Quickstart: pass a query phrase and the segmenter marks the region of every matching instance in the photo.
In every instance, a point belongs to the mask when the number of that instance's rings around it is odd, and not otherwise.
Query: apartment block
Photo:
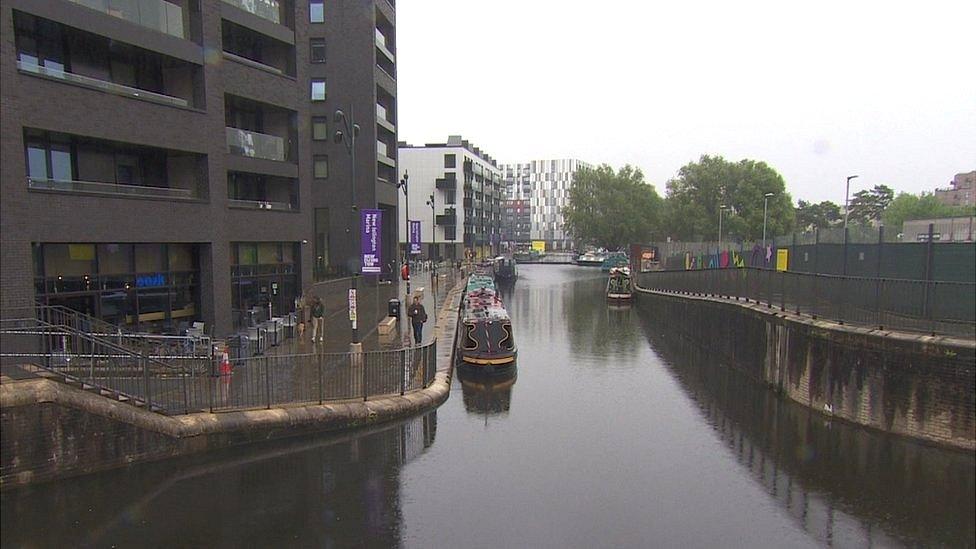
[[[972,206],[976,205],[976,170],[969,172],[956,174],[947,188],[936,189],[934,195],[942,202],[947,205],[954,206]]]
[[[424,257],[452,259],[490,257],[498,252],[501,239],[501,205],[503,190],[500,171],[496,162],[491,156],[460,136],[453,135],[444,143],[432,143],[416,146],[401,142],[399,146],[399,165],[401,180],[406,177],[409,199],[402,193],[399,199],[402,211],[406,211],[406,202],[409,201],[409,213],[401,221],[398,229],[401,249],[405,253],[408,239],[407,218],[420,221]]]
[[[547,250],[571,250],[574,246],[572,236],[565,228],[562,210],[568,205],[569,193],[576,172],[591,165],[577,159],[556,159],[552,160],[539,160],[501,165],[503,183],[508,190],[506,212],[507,234],[511,235],[510,242],[524,244],[531,241],[545,241]]]
[[[7,311],[37,303],[67,306],[137,331],[178,332],[192,322],[203,321],[209,334],[225,335],[241,328],[254,308],[287,314],[301,290],[319,278],[355,271],[358,247],[356,208],[378,207],[395,220],[396,128],[395,16],[392,1],[360,2],[305,0],[9,0],[0,9],[0,107],[4,130],[0,139],[0,250],[2,254],[0,308]],[[360,127],[353,152],[334,139],[338,109]],[[387,253],[394,254],[394,229],[386,237]]]

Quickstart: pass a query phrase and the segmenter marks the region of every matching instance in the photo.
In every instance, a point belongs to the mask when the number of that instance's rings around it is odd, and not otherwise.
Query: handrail
[[[28,187],[32,189],[38,189],[60,191],[100,193],[129,196],[158,197],[186,199],[193,198],[192,191],[188,189],[164,187],[156,187],[87,181],[75,180],[65,180],[42,178],[28,177]]]
[[[62,70],[54,69],[21,60],[17,60],[17,67],[20,71],[30,74],[34,74],[70,82],[94,89],[111,92],[119,95],[151,100],[155,102],[183,107],[189,106],[189,102],[185,99],[112,82]]]

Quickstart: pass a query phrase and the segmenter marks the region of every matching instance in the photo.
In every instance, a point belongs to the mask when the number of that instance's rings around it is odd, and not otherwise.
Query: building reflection
[[[487,373],[478,370],[464,365],[459,365],[456,371],[458,380],[461,384],[463,401],[466,411],[471,414],[495,415],[508,413],[511,406],[512,391],[517,377],[517,367],[513,365]]]
[[[971,544],[976,534],[972,517],[976,511],[976,460],[972,454],[926,446],[907,439],[865,429],[828,418],[795,403],[786,400],[732,368],[722,365],[722,360],[686,336],[669,329],[668,324],[641,309],[641,323],[647,338],[729,451],[757,483],[810,535],[823,544],[846,547],[866,547],[912,545],[963,546]]]
[[[436,411],[377,430],[340,435],[307,437],[225,450],[194,458],[147,465],[2,493],[4,544],[15,546],[197,546],[201,547],[362,546],[398,546],[401,527],[399,492],[401,467],[424,452],[435,441]]]

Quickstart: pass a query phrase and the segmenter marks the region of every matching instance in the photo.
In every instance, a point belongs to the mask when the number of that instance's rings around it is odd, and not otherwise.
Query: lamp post
[[[846,178],[845,206],[844,225],[845,231],[848,226],[849,204],[849,194],[850,184],[851,180],[860,177],[857,175],[851,175]]]
[[[436,226],[435,203],[435,194],[432,192],[426,202],[427,205],[431,207],[432,215],[432,245],[433,251],[431,255],[433,256],[433,262],[431,280],[431,291],[434,301],[434,309],[436,312],[436,294],[437,272],[437,261]]]
[[[348,118],[342,110],[336,110],[334,114],[334,122],[337,127],[334,137],[334,143],[343,144],[351,159],[351,208],[348,215],[346,232],[348,237],[352,237],[352,226],[357,225],[356,216],[358,209],[356,197],[356,164],[355,145],[360,129],[359,125],[354,122],[354,109],[350,105],[350,113]],[[358,311],[358,292],[359,260],[356,256],[355,244],[360,239],[352,238],[353,252],[353,258],[351,264],[353,273],[350,291],[353,298],[351,305]],[[352,352],[361,351],[362,345],[359,340],[358,325],[356,317],[351,319],[352,331],[350,348]]]
[[[763,247],[765,250],[766,246],[766,229],[768,209],[768,199],[776,194],[769,192],[764,194],[764,207],[763,230],[762,235]]]
[[[729,207],[723,204],[719,206],[719,226],[718,241],[719,253],[721,253],[722,243],[722,212]]]
[[[405,197],[405,209],[406,225],[407,245],[406,249],[405,260],[408,266],[408,275],[406,281],[406,291],[408,298],[411,290],[410,285],[410,277],[411,273],[409,271],[411,247],[411,230],[409,215],[409,203],[408,182],[409,176],[406,170],[405,171],[403,177],[397,185],[403,192]]]

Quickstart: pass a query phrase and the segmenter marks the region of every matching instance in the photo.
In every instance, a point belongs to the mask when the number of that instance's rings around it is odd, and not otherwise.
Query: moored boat
[[[621,268],[629,266],[629,260],[626,254],[621,252],[614,252],[607,255],[601,265],[601,270],[604,272],[609,272],[614,268]]]
[[[605,260],[605,256],[599,252],[588,251],[576,257],[576,264],[580,266],[601,266]]]
[[[460,360],[467,364],[487,368],[514,364],[517,354],[511,320],[501,301],[491,275],[486,272],[477,272],[469,277],[462,303],[457,349]]]
[[[513,282],[518,276],[517,261],[512,257],[498,256],[493,263],[493,269],[494,277],[497,282]]]
[[[611,268],[606,291],[607,299],[612,302],[630,302],[633,298],[633,286],[628,267]]]

